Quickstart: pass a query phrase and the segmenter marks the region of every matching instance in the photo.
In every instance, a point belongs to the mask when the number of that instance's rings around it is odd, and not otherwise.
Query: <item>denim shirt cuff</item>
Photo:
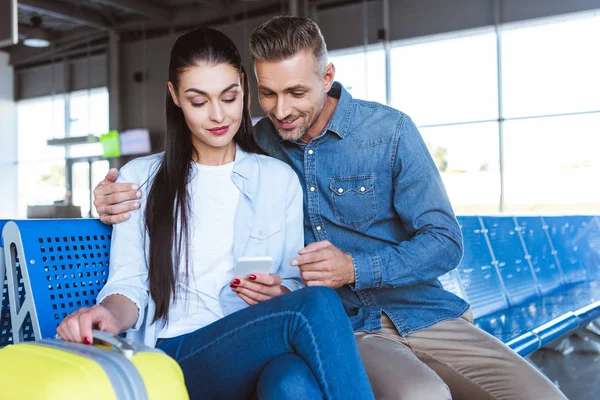
[[[356,253],[350,254],[354,265],[355,275],[355,280],[354,284],[349,285],[352,290],[361,290],[380,287],[382,278],[381,269],[381,264],[378,255],[374,252],[368,253]]]

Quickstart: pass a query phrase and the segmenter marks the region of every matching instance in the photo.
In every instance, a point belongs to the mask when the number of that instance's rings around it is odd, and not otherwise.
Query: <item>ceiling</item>
[[[89,53],[105,51],[110,32],[117,33],[121,41],[136,40],[181,31],[201,24],[216,25],[277,13],[289,14],[292,6],[296,8],[301,16],[304,10],[317,10],[370,0],[18,0],[19,35],[22,39],[34,33],[36,16],[41,18],[41,25],[37,28],[44,31],[51,40],[52,47],[43,49],[34,49],[18,44],[7,49],[11,54],[11,63],[16,66],[22,66],[42,63],[57,59],[77,51]]]

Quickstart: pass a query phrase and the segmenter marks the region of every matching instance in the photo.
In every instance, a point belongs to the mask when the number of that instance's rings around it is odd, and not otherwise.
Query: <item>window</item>
[[[503,68],[502,73],[504,104],[504,117],[509,118],[600,110],[600,51],[600,17],[597,16],[544,24],[507,29],[502,32],[502,57]]]
[[[419,126],[461,122],[494,120],[498,119],[496,38],[494,33],[485,33],[471,36],[459,37],[421,43],[397,45],[392,48],[391,53],[392,74],[391,83],[391,94],[392,106],[410,115]]]
[[[507,121],[504,128],[505,168],[505,211],[510,212],[530,211],[535,212],[600,212],[600,191],[596,185],[600,176],[600,113],[590,114],[539,118]]]
[[[98,136],[108,132],[109,128],[109,122],[108,118],[109,112],[108,90],[106,88],[96,89],[70,93],[69,104],[70,118],[69,122],[70,136],[80,136],[93,135]],[[69,158],[73,158],[99,155],[103,155],[103,149],[101,143],[93,143],[82,145],[72,146],[69,151]]]
[[[19,184],[18,216],[22,218],[26,217],[28,205],[50,205],[56,202],[63,203],[70,202],[81,207],[83,216],[95,216],[95,211],[90,214],[91,198],[90,178],[92,186],[100,181],[109,169],[108,161],[96,159],[102,155],[102,146],[98,143],[71,146],[66,148],[62,146],[47,146],[47,140],[53,138],[62,138],[66,136],[85,136],[90,134],[96,136],[108,132],[108,92],[105,88],[21,101],[17,103],[18,123],[18,174]],[[71,182],[67,181],[65,169],[67,165],[71,166]],[[67,193],[66,188],[71,183],[72,192]],[[78,159],[72,163],[66,160]]]
[[[498,128],[498,122],[490,122],[425,128],[420,129],[423,138],[441,175],[455,212],[462,214],[469,213],[486,213],[498,211],[498,207],[500,196],[500,182]]]
[[[53,96],[21,101],[17,105],[18,141],[18,216],[22,218],[26,216],[27,205],[35,205],[52,204],[56,201],[61,201],[65,199],[65,151],[63,147],[47,146],[47,139],[65,137],[65,105],[64,96]]]
[[[366,100],[375,101],[386,104],[385,54],[384,48],[378,47],[370,47],[366,50],[363,48],[355,48],[329,52],[329,61],[334,64],[336,71],[335,79],[340,82],[351,95],[355,98]]]

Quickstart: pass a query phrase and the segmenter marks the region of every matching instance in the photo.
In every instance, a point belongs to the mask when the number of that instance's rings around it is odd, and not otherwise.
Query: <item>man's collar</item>
[[[335,81],[327,95],[339,99],[336,108],[325,129],[325,131],[331,131],[337,134],[342,139],[346,136],[348,128],[348,122],[349,120],[348,115],[351,110],[351,105],[352,97],[340,83]]]

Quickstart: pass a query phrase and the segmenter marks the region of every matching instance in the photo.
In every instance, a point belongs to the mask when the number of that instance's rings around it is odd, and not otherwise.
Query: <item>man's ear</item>
[[[171,97],[173,101],[177,106],[181,108],[180,104],[175,91],[173,84],[169,81],[168,84],[168,89],[170,93]]]
[[[323,77],[325,85],[324,84],[325,89],[325,93],[328,93],[332,86],[335,80],[335,67],[333,63],[329,63],[326,67],[324,77]]]

